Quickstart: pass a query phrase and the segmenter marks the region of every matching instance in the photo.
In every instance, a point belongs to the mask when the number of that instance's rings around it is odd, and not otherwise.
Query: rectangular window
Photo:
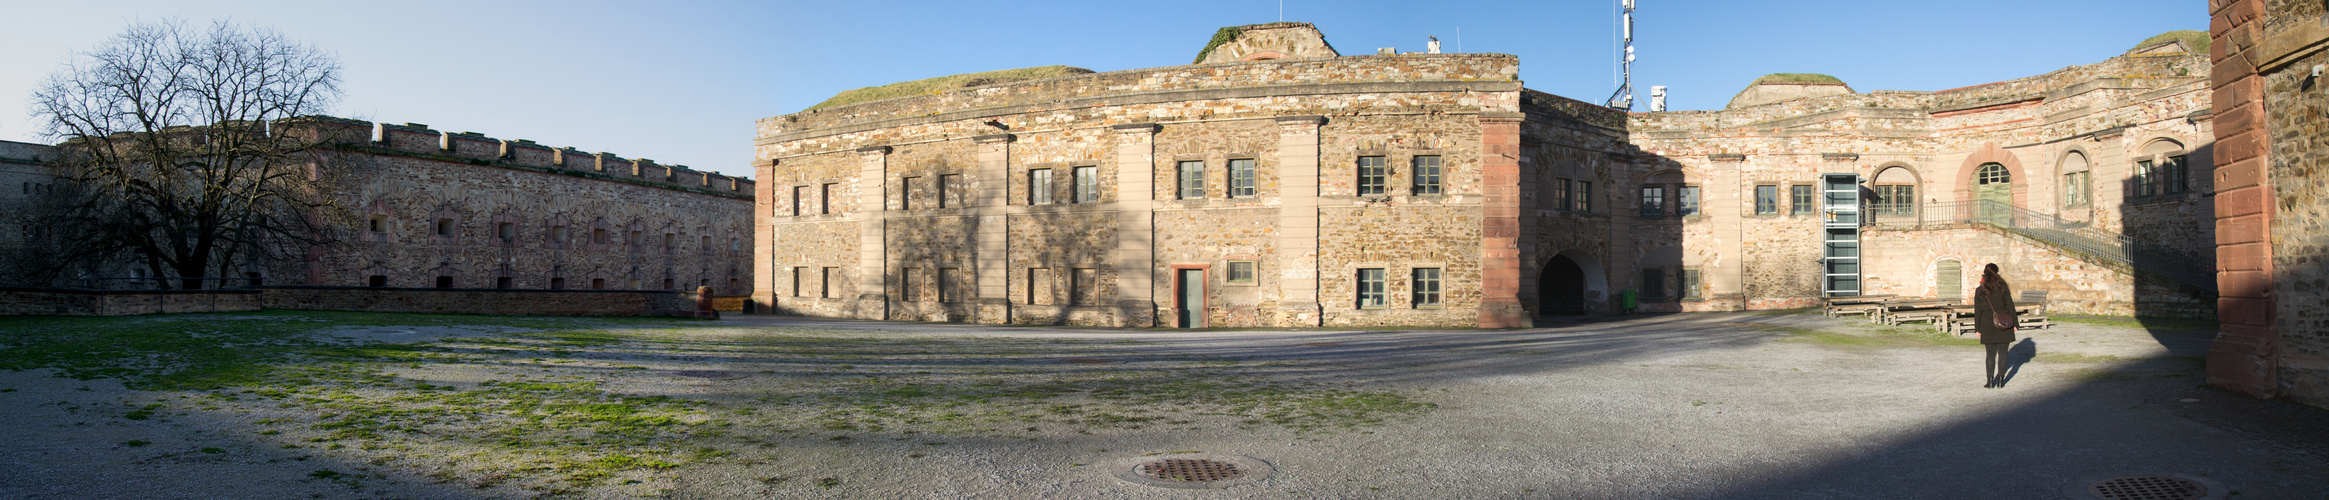
[[[1096,167],[1090,166],[1081,166],[1072,168],[1073,184],[1072,203],[1090,203],[1099,201],[1099,193],[1097,183]]]
[[[1229,261],[1227,264],[1226,283],[1237,284],[1251,284],[1256,282],[1256,261]]]
[[[1442,165],[1440,155],[1414,156],[1411,169],[1413,182],[1411,195],[1435,195],[1442,194]]]
[[[959,208],[964,206],[963,193],[966,188],[962,181],[962,174],[945,174],[939,176],[938,183],[934,186],[938,189],[937,208]]]
[[[1357,195],[1380,195],[1385,194],[1387,181],[1387,167],[1386,158],[1381,156],[1364,156],[1358,158],[1358,164],[1356,172],[1357,182]]]
[[[824,298],[835,298],[840,291],[835,285],[840,278],[839,268],[833,267],[826,267],[821,269],[820,275],[819,292],[819,297]]]
[[[1071,305],[1097,305],[1098,291],[1096,269],[1088,268],[1073,269],[1071,283],[1070,295]]]
[[[367,286],[372,287],[386,287],[387,278],[383,275],[370,275],[367,280]]]
[[[2185,156],[2170,156],[2162,167],[2163,189],[2159,192],[2163,194],[2173,194],[2188,191],[2188,169]]]
[[[495,288],[498,289],[511,289],[514,285],[512,277],[503,276],[505,277],[497,277]]]
[[[1412,307],[1438,306],[1441,302],[1441,269],[1435,268],[1416,268],[1412,270],[1413,278]]]
[[[1641,188],[1641,201],[1640,216],[1644,218],[1659,218],[1666,216],[1664,201],[1665,187],[1661,185],[1646,185]]]
[[[590,241],[593,244],[598,244],[603,245],[609,243],[609,237],[606,230],[602,228],[594,228],[592,231]]]
[[[1053,288],[1056,282],[1049,268],[1030,268],[1027,277],[1028,281],[1026,285],[1027,294],[1026,303],[1037,305],[1053,305],[1055,296]]]
[[[1817,211],[1814,185],[1790,185],[1791,211],[1794,214],[1811,214]]]
[[[1665,284],[1665,272],[1663,267],[1650,267],[1642,269],[1641,283],[1642,289],[1642,301],[1649,302],[1662,301],[1666,299]]]
[[[939,272],[939,301],[949,303],[961,301],[960,285],[962,279],[959,268],[941,268]]]
[[[1756,185],[1755,190],[1755,215],[1774,215],[1778,213],[1778,190],[1776,185]]]
[[[1594,208],[1593,200],[1594,196],[1593,183],[1589,181],[1580,180],[1576,182],[1576,190],[1573,192],[1572,201],[1574,205],[1574,211],[1586,213],[1591,213]]]
[[[662,290],[676,290],[676,281],[672,278],[664,278],[662,281]]]
[[[925,294],[918,293],[920,270],[915,268],[900,268],[899,300],[905,302],[912,302],[927,298]]]
[[[449,218],[438,218],[435,224],[435,234],[438,236],[450,237],[453,233],[453,220]]]
[[[1182,199],[1201,199],[1205,197],[1203,163],[1199,161],[1179,161],[1177,165],[1177,198]]]
[[[1255,181],[1255,159],[1232,159],[1228,161],[1229,177],[1228,197],[1234,197],[1251,197],[1256,196]]]
[[[1678,194],[1676,206],[1676,215],[1681,216],[1697,215],[1698,211],[1700,198],[1700,186],[1680,186],[1678,190]]]
[[[897,209],[902,211],[912,209],[912,201],[914,197],[913,187],[919,179],[918,177],[901,177],[899,187]]]
[[[795,297],[804,297],[803,292],[807,289],[808,273],[808,268],[804,267],[794,267],[792,270],[792,291],[791,295]],[[671,285],[667,284],[666,289],[671,288]]]
[[[1379,308],[1387,306],[1385,279],[1385,270],[1379,268],[1357,269],[1357,308]]]
[[[591,283],[591,290],[604,290],[606,286],[605,279],[601,278],[592,278]]]
[[[806,215],[810,213],[807,209],[808,186],[796,186],[792,188],[792,207],[791,215],[796,216]]]
[[[2158,193],[2155,184],[2157,176],[2153,161],[2146,160],[2137,162],[2133,185],[2134,196],[2139,197],[2150,196]]]
[[[1553,184],[1551,206],[1556,210],[1571,210],[1571,200],[1573,185],[1572,179],[1561,178],[1556,180]]]
[[[2069,206],[2086,206],[2091,202],[2088,190],[2088,172],[2082,171],[2064,175],[2064,205]]]
[[[667,233],[663,235],[662,242],[662,249],[664,253],[671,253],[676,247],[676,235],[673,233]]]
[[[1696,299],[1701,298],[1700,287],[1700,271],[1695,269],[1684,269],[1680,277],[1681,279],[1682,295],[1684,299]]]
[[[1041,205],[1054,203],[1052,171],[1048,169],[1035,169],[1029,171],[1029,179],[1028,184],[1030,205]]]
[[[838,184],[834,183],[826,183],[821,186],[818,205],[820,214],[829,214],[840,213],[834,206],[834,197],[836,193]]]
[[[1874,215],[1903,216],[1913,216],[1915,209],[1915,187],[1911,185],[1881,185],[1873,186],[1872,190],[1877,198],[1871,205]]]
[[[556,244],[563,244],[568,238],[566,225],[556,225],[551,227],[549,238],[551,243]]]
[[[512,243],[517,236],[514,223],[507,222],[497,223],[496,233],[498,238],[505,244]]]
[[[565,278],[559,277],[550,278],[550,289],[557,290],[561,290],[565,289]]]

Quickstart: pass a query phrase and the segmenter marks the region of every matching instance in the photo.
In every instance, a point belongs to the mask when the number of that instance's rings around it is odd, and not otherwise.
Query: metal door
[[[1204,271],[1199,269],[1182,269],[1176,271],[1175,287],[1176,291],[1176,323],[1179,328],[1205,328],[1205,278]]]
[[[1936,263],[1936,297],[1943,299],[1962,299],[1962,266],[1960,261],[1954,260],[1944,260]]]

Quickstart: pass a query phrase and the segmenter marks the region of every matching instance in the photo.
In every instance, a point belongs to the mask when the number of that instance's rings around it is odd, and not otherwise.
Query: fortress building
[[[1225,28],[1193,65],[1096,73],[1061,66],[965,75],[851,91],[809,110],[759,121],[754,301],[781,313],[894,320],[1187,327],[1408,325],[1504,327],[1528,325],[1537,314],[1613,314],[1628,302],[1650,312],[1808,307],[1827,295],[1963,296],[1985,263],[2000,263],[2023,289],[2050,290],[2063,312],[2192,316],[2213,314],[2213,282],[2207,278],[2211,183],[2190,166],[2208,164],[2211,142],[2206,50],[2181,41],[2147,44],[2123,56],[2030,78],[1941,92],[1858,92],[1831,77],[1780,74],[1755,83],[1721,111],[1632,114],[1523,88],[1515,56],[1496,54],[1339,54],[1307,23],[1279,23]]]

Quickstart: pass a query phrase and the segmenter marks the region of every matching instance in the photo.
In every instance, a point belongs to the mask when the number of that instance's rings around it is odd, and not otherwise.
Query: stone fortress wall
[[[2329,117],[2321,112],[2329,103],[2320,78],[2329,61],[2329,6],[2318,2],[2215,0],[2209,2],[2215,51],[2213,78],[2215,133],[2219,143],[2212,180],[2221,193],[2216,199],[2217,278],[2222,288],[2221,327],[2207,360],[2209,383],[2260,397],[2284,396],[2311,405],[2329,407],[2329,319],[2322,306],[2329,293],[2329,219],[2322,208],[2329,205],[2329,190],[2320,181],[2329,171],[2321,144],[2329,132]]]
[[[1275,59],[1134,70],[995,84],[951,92],[807,111],[760,121],[758,219],[756,300],[779,312],[876,319],[1136,326],[1471,325],[1517,319],[1517,169],[1523,120],[1515,57],[1495,54],[1405,54]],[[1185,322],[1175,315],[1181,276],[1202,285],[1202,312]],[[1383,192],[1362,194],[1354,168],[1361,157],[1384,162]],[[1383,304],[1361,306],[1355,289],[1361,272],[1381,272]],[[1436,194],[1411,179],[1418,161],[1441,165]],[[1251,192],[1232,192],[1231,165],[1252,164]],[[1438,273],[1439,293],[1417,296],[1418,273]],[[1178,171],[1185,164],[1201,170],[1183,195]],[[1091,192],[1079,198],[1078,171],[1089,174]]]
[[[2011,204],[2204,259],[2210,252],[2212,183],[2205,174],[2212,149],[2206,57],[2178,43],[2136,49],[2124,56],[2028,78],[1939,92],[1882,91],[1790,99],[1718,110],[1634,114],[1627,129],[1648,160],[1627,163],[1627,187],[1612,200],[1634,213],[1644,184],[1703,186],[1701,215],[1634,220],[1630,255],[1635,269],[1678,268],[1701,277],[1691,284],[1669,270],[1665,289],[1693,285],[1698,289],[1651,310],[1728,310],[1810,306],[1819,295],[1820,214],[1797,212],[1786,199],[1792,186],[1814,184],[1821,173],[1857,173],[1869,186],[1910,186],[1919,207],[1976,201],[1978,167],[1998,163],[2010,173]],[[1866,293],[1929,297],[1970,292],[1984,263],[1998,262],[2019,290],[2048,290],[2058,312],[2185,317],[2212,315],[2212,291],[2156,279],[2138,280],[2130,269],[2088,262],[2039,242],[1969,225],[1918,224],[1913,213],[1887,218],[1868,228],[1864,241]],[[2172,193],[2144,195],[2131,184],[2138,160],[2161,164],[2179,157],[2189,172]],[[1773,213],[1758,213],[1755,196],[1757,185],[1775,186],[1781,197]],[[1647,277],[1636,273],[1617,279],[1638,290]],[[1917,208],[1929,219],[1950,215]],[[1959,274],[1942,274],[1947,264],[1957,264]]]
[[[314,118],[303,125],[336,143],[331,162],[361,172],[333,195],[355,216],[341,237],[345,245],[310,255],[305,261],[275,263],[271,275],[297,278],[269,283],[342,286],[549,289],[689,290],[708,285],[717,294],[744,295],[753,282],[745,259],[753,181],[603,153],[549,147],[523,140],[500,140],[478,134],[436,131],[419,124],[381,124],[334,118]]]

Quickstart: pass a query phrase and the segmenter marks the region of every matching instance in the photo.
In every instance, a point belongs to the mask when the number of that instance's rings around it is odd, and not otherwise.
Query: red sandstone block
[[[2270,325],[2224,322],[2219,328],[2218,342],[2236,346],[2232,351],[2253,353],[2262,352],[2263,348],[2275,345],[2279,336],[2277,329]]]
[[[2246,57],[2235,55],[2214,63],[2211,72],[2211,86],[2219,88],[2237,83],[2243,79],[2256,78],[2256,70],[2252,61],[2248,61]]]
[[[2265,297],[2269,296],[2273,286],[2273,279],[2271,275],[2258,270],[2234,270],[2218,272],[2216,276],[2222,296],[2231,297]]]
[[[2248,131],[2254,129],[2259,129],[2264,126],[2260,112],[2261,108],[2257,106],[2230,106],[2214,113],[2211,125],[2221,138],[2225,130]],[[2216,147],[2216,153],[2220,157],[2227,154],[2223,148],[2223,144],[2219,143]]]
[[[2264,133],[2256,133],[2262,129],[2251,129],[2252,133],[2244,133],[2228,135],[2219,135],[2218,139],[2214,146],[2214,151],[2219,165],[2228,162],[2237,162],[2241,160],[2260,157],[2265,153],[2266,137]]]
[[[2218,218],[2216,226],[2217,245],[2262,242],[2268,241],[2268,222],[2260,214]]]
[[[2272,301],[2264,298],[2232,297],[2227,296],[2218,298],[2218,312],[2220,320],[2224,322],[2254,325],[2269,325],[2272,317]]]
[[[2220,191],[2215,199],[2215,213],[2218,218],[2223,218],[2259,214],[2263,213],[2267,203],[2262,194],[2267,190],[2254,187]]]
[[[2257,187],[2263,185],[2267,162],[2262,157],[2252,157],[2247,159],[2227,162],[2220,160],[2214,174],[2214,186],[2220,192],[2243,188]]]
[[[2236,244],[2221,244],[2216,246],[2218,270],[2262,270],[2270,267],[2271,248],[2267,242],[2251,242]]]

